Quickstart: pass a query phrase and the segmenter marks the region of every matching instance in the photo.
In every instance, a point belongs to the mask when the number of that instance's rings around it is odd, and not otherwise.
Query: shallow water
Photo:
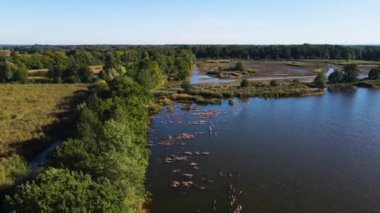
[[[239,79],[224,79],[213,77],[208,75],[200,74],[200,70],[194,70],[190,79],[191,84],[197,85],[195,84],[214,83],[229,83],[233,82],[240,81]],[[297,79],[311,79],[308,81],[312,82],[316,75],[312,75],[292,76],[287,76],[286,74],[274,75],[274,74],[270,76],[257,76],[250,78],[249,79],[249,80],[254,81],[265,81],[276,80]],[[335,68],[329,67],[325,73],[326,78],[327,77],[335,71]],[[363,79],[368,77],[368,73],[359,73],[358,78],[359,79]],[[301,69],[294,68],[290,68],[289,71],[300,72],[305,72],[305,70]]]
[[[192,72],[192,76],[190,77],[190,81],[193,85],[205,83],[228,83],[238,81],[235,79],[223,79],[214,77],[207,75],[201,74],[199,70],[195,70],[193,71]]]
[[[153,121],[151,134],[152,152],[147,178],[147,187],[152,194],[151,212],[212,212],[212,207],[216,206],[216,212],[228,212],[230,185],[243,192],[236,202],[243,206],[243,212],[377,212],[380,208],[380,90],[355,89],[347,91],[329,91],[323,96],[300,98],[274,99],[267,100],[254,98],[244,101],[235,106],[229,106],[225,100],[221,106],[201,106],[200,113],[211,108],[223,114],[209,118],[199,118],[198,111],[183,111],[178,104],[174,113],[161,113]],[[169,135],[176,136],[183,132],[205,132],[193,140],[179,141],[174,145],[166,146],[157,144]],[[183,155],[184,151],[210,151],[210,156],[192,156],[185,162],[165,163],[164,159],[171,154]],[[188,189],[174,189],[169,187],[172,180],[185,180],[180,176],[186,172],[194,175],[192,181],[199,186]],[[211,125],[188,125],[187,122],[205,120]],[[199,170],[194,170],[188,165],[191,161],[199,164]],[[182,169],[178,174],[172,174],[173,169]],[[200,190],[201,185],[206,190]]]
[[[233,82],[240,81],[239,79],[223,79],[203,74],[198,70],[194,70],[190,79],[191,84],[196,85],[196,84],[215,83],[229,83]],[[316,76],[314,75],[292,76],[287,76],[286,74],[282,75],[283,74],[276,76],[277,75],[265,76],[258,76],[248,79],[254,81],[271,80],[292,79],[304,79],[313,78]],[[289,68],[289,71],[298,72],[304,72],[307,71],[299,68],[298,68]],[[326,72],[327,76],[333,72],[334,70],[333,68],[329,68]]]

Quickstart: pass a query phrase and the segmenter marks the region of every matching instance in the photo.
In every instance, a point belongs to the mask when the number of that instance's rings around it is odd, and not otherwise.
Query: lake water
[[[181,110],[178,104],[173,113],[163,112],[154,118],[151,133],[152,153],[147,178],[147,188],[152,194],[151,209],[153,213],[205,212],[226,212],[230,211],[231,194],[240,194],[233,202],[234,207],[241,204],[245,212],[380,212],[380,90],[360,89],[353,89],[348,91],[327,91],[324,96],[278,99],[259,99],[255,98],[241,101],[235,106],[229,106],[226,100],[222,105],[204,106],[197,110],[191,111]],[[177,136],[182,132],[197,133],[194,140],[170,140],[174,145],[159,145],[169,135]],[[187,181],[183,174],[195,175],[189,180],[195,184],[188,188],[183,186],[176,188],[169,187],[173,181]],[[182,157],[184,152],[192,152],[192,156],[188,156],[186,161],[165,163],[165,158],[173,154]],[[196,155],[195,152],[209,152],[209,155]],[[211,110],[214,116],[204,110]],[[199,165],[189,166],[193,162]],[[231,185],[235,192],[231,192]]]

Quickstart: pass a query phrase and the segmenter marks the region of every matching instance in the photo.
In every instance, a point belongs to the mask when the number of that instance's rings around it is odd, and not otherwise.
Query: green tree
[[[359,69],[357,64],[347,64],[349,65],[345,65],[343,71],[343,81],[348,82],[354,82],[358,79]]]
[[[97,180],[92,179],[90,176],[79,172],[74,172],[64,169],[49,168],[38,175],[35,181],[24,183],[26,184],[21,185],[15,195],[6,197],[6,201],[10,208],[16,212],[101,212],[122,212],[123,209],[122,202],[123,197],[118,188],[108,180],[104,178]]]
[[[156,87],[161,86],[164,82],[164,80],[162,72],[157,62],[149,60],[150,59],[146,59],[142,61],[141,61],[138,66],[138,72],[137,70],[136,80],[139,84],[148,89],[152,89]]]
[[[117,64],[116,59],[114,55],[111,51],[110,51],[105,54],[104,65],[104,67],[103,67],[105,71],[112,69],[112,68],[116,68]]]
[[[28,71],[26,67],[23,63],[19,62],[14,63],[7,60],[4,60],[0,62],[0,82],[19,82],[23,83],[27,81]]]
[[[380,65],[379,67],[372,69],[371,70],[368,75],[368,78],[372,80],[375,80],[380,79]]]
[[[314,82],[315,83],[317,87],[322,88],[326,87],[325,86],[325,82],[326,84],[327,79],[324,73],[320,73],[315,77]]]
[[[328,79],[329,83],[333,83],[334,84],[339,83],[343,81],[343,73],[341,71],[337,70],[336,70],[328,76]]]
[[[80,66],[77,72],[77,74],[81,82],[86,83],[93,82],[94,78],[93,77],[93,73],[91,71],[90,67],[86,65],[81,65],[83,66]]]
[[[59,63],[51,66],[51,67],[48,71],[48,76],[52,78],[55,83],[62,83],[63,81],[64,73],[67,68],[66,65],[62,64],[63,63]]]
[[[178,57],[175,61],[175,70],[176,76],[180,79],[185,79],[191,76],[191,70],[192,66],[191,62],[186,59],[187,58],[182,57]]]

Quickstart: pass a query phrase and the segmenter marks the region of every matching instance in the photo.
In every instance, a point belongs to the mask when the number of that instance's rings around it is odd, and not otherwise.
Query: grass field
[[[72,97],[79,97],[80,91],[86,90],[87,86],[84,84],[72,84],[68,85],[62,84],[0,84],[0,189],[12,185],[15,180],[26,175],[27,169],[27,160],[30,160],[39,151],[51,142],[49,131],[55,128],[64,120],[68,121],[70,114],[68,113],[72,102],[77,99]]]
[[[35,139],[41,139],[45,137],[44,128],[55,123],[58,120],[57,115],[66,111],[68,107],[66,103],[71,96],[77,91],[86,89],[86,85],[82,84],[70,84],[72,85],[58,84],[0,84],[0,157],[3,157],[15,152],[18,144]]]

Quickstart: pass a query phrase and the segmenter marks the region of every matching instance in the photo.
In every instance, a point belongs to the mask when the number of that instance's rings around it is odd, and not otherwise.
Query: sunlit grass
[[[86,89],[86,85],[82,84],[72,84],[68,85],[60,84],[0,84],[0,174],[0,186],[8,185],[12,184],[13,180],[26,172],[26,164],[22,157],[18,155],[20,151],[28,152],[28,150],[20,150],[23,144],[33,140],[37,141],[45,139],[44,127],[51,125],[58,121],[57,114],[64,112],[69,108],[65,103],[67,98],[70,98],[77,91]]]
[[[59,107],[66,97],[67,98],[73,95],[75,91],[86,89],[86,85],[82,84],[58,85],[60,84],[0,84],[0,156],[4,156],[13,151],[10,145],[21,142],[44,137],[43,128],[46,125],[54,123],[57,119],[56,115],[61,112],[65,111],[65,106]]]

